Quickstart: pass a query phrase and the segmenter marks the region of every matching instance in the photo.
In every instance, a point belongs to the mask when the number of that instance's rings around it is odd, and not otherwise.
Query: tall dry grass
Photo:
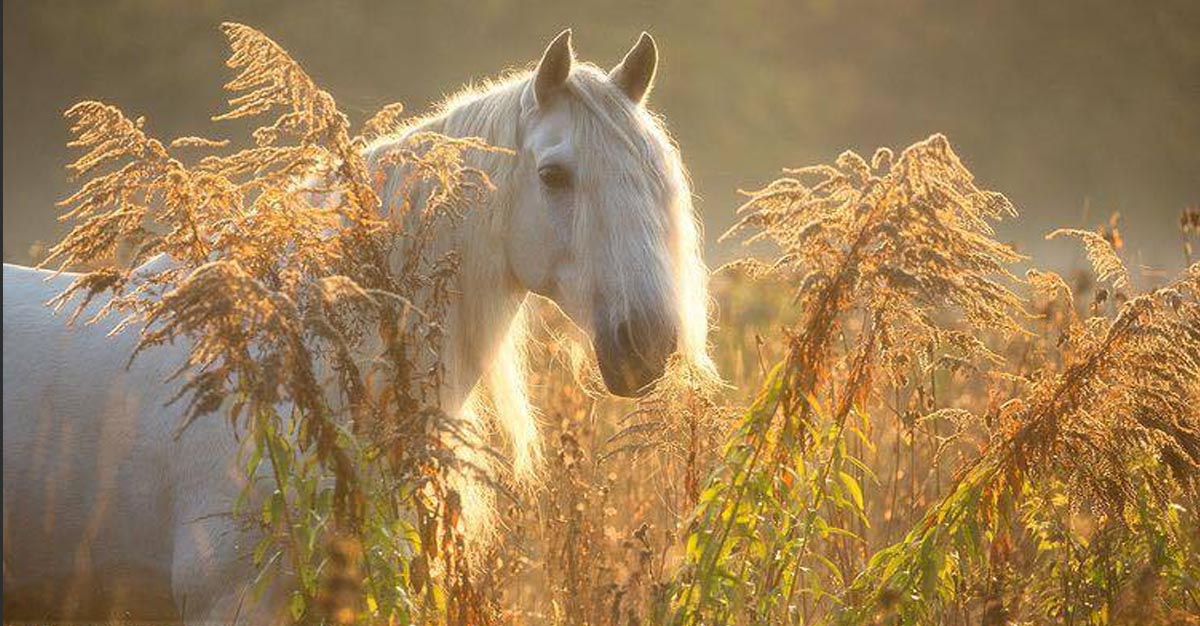
[[[467,566],[451,472],[470,471],[449,448],[475,439],[435,405],[440,371],[413,356],[435,348],[456,260],[425,245],[434,229],[488,190],[485,177],[462,166],[462,151],[488,149],[477,142],[427,136],[404,155],[441,190],[419,220],[388,220],[374,193],[359,152],[367,139],[401,123],[399,106],[388,107],[356,137],[334,103],[275,43],[249,28],[228,24],[235,77],[229,118],[269,114],[245,149],[193,137],[163,144],[111,106],[86,102],[70,110],[84,155],[71,169],[89,180],[65,204],[75,227],[45,261],[71,267],[94,267],[64,297],[114,294],[102,313],[123,315],[146,349],[185,335],[193,340],[183,397],[192,419],[225,417],[257,443],[250,467],[269,469],[281,496],[245,506],[266,532],[254,555],[265,573],[285,567],[300,579],[296,617],[360,623],[740,624],[1183,624],[1200,612],[1200,268],[1192,260],[1200,219],[1192,209],[1179,220],[1187,270],[1153,287],[1126,268],[1118,223],[1050,234],[1080,239],[1095,275],[1071,281],[1051,272],[1012,273],[1021,256],[995,238],[994,223],[1017,215],[1005,196],[980,186],[944,137],[936,134],[897,153],[882,148],[868,160],[848,151],[833,163],[798,169],[749,196],[732,235],[774,246],[774,259],[738,261],[714,277],[719,322],[710,342],[727,385],[713,389],[676,367],[649,398],[635,405],[605,397],[568,324],[549,307],[538,318],[533,388],[543,413],[548,461],[542,489],[506,507],[500,539],[476,569]],[[160,252],[175,263],[135,275],[129,268]],[[351,356],[367,347],[377,356],[366,366]],[[332,379],[338,403],[317,392]],[[207,156],[187,162],[175,154],[196,149]],[[397,240],[413,241],[392,264]],[[106,263],[120,248],[127,265]],[[336,201],[314,204],[313,191]]]
[[[443,373],[437,353],[459,257],[433,245],[438,230],[489,191],[486,176],[463,165],[465,150],[494,150],[475,140],[420,134],[390,159],[410,165],[413,181],[433,188],[418,216],[410,205],[382,206],[361,153],[371,136],[396,125],[398,106],[387,107],[356,136],[334,102],[278,44],[251,28],[229,23],[223,27],[233,51],[230,110],[214,120],[266,117],[244,148],[228,149],[228,143],[189,136],[166,144],[146,134],[144,119],[131,120],[113,106],[83,101],[66,112],[84,154],[68,169],[86,182],[62,204],[73,227],[41,263],[66,268],[101,266],[82,275],[56,302],[63,307],[76,297],[76,314],[101,293],[109,297],[88,322],[111,314],[122,318],[116,332],[139,333],[137,354],[186,338],[189,358],[177,373],[188,420],[222,418],[250,438],[247,472],[267,475],[274,484],[259,501],[248,487],[236,513],[263,530],[252,557],[261,570],[256,586],[285,571],[299,582],[290,606],[296,619],[313,617],[318,598],[334,621],[349,622],[360,609],[369,618],[408,623],[444,615],[476,624],[490,609],[472,582],[455,475],[489,476],[459,451],[480,445],[465,423],[442,411],[438,402]],[[344,555],[332,561],[361,572],[361,597],[349,606],[324,606],[346,594],[321,593],[331,537],[363,545],[361,567]],[[199,149],[201,157],[185,160],[176,154]],[[125,265],[105,264],[121,249]]]

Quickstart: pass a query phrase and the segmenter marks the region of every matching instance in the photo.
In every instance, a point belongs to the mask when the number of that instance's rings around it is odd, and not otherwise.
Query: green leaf
[[[843,485],[846,487],[859,510],[864,509],[864,499],[861,487],[855,478],[845,471],[839,471],[839,476]]]
[[[304,596],[299,590],[292,593],[289,605],[289,609],[294,620],[299,621],[304,614],[306,606],[306,601]]]
[[[836,578],[839,584],[844,585],[845,581],[845,578],[840,568],[831,560],[817,551],[812,551],[811,554],[831,572]]]
[[[686,546],[686,553],[690,561],[698,561],[701,556],[701,551],[699,545],[699,538],[698,533],[690,533],[687,539]]]

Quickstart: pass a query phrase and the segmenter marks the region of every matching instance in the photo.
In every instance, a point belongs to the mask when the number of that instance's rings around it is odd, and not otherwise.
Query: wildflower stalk
[[[1111,432],[1095,431],[1084,445],[1107,456],[1122,454],[1104,447],[1133,448],[1132,459],[1141,451],[1159,449],[1159,455],[1191,454],[1190,465],[1176,471],[1175,482],[1166,482],[1194,498],[1197,462],[1200,458],[1200,430],[1194,422],[1180,430],[1136,433],[1142,403],[1160,407],[1196,399],[1195,378],[1171,391],[1181,396],[1153,398],[1165,391],[1146,384],[1155,378],[1147,371],[1128,377],[1121,375],[1131,363],[1175,357],[1186,371],[1200,372],[1200,334],[1167,332],[1198,321],[1196,301],[1179,300],[1200,294],[1200,267],[1197,263],[1171,285],[1129,301],[1111,323],[1090,330],[1097,339],[1084,342],[1086,352],[1031,392],[1031,398],[1014,400],[1013,429],[964,469],[959,480],[935,506],[931,507],[902,540],[878,552],[844,595],[848,602],[830,622],[845,626],[870,623],[883,613],[905,624],[936,618],[940,585],[946,585],[946,565],[953,555],[968,561],[955,566],[960,577],[969,563],[985,563],[988,557],[979,544],[983,538],[1003,531],[1035,482],[1075,473],[1076,489],[1097,506],[1104,506],[1104,499],[1117,496],[1108,512],[1122,520],[1128,500],[1119,494],[1133,492],[1138,484],[1163,484],[1162,472],[1135,469],[1136,465],[1120,465],[1116,475],[1090,476],[1086,464],[1075,471],[1072,466],[1080,460],[1063,448],[1076,446],[1072,439],[1097,411],[1115,425],[1128,420],[1121,430],[1133,435],[1125,442],[1110,441]],[[1107,404],[1109,396],[1131,400],[1133,405]],[[1073,607],[1068,586],[1061,597]],[[1161,353],[1168,343],[1174,345],[1168,354]],[[1196,421],[1194,412],[1180,415]],[[1104,396],[1094,395],[1101,385]]]
[[[830,479],[834,469],[846,460],[844,438],[849,414],[866,406],[876,362],[945,345],[948,338],[986,358],[986,350],[936,326],[924,312],[955,305],[970,324],[1014,330],[1010,312],[1019,302],[1014,294],[991,280],[988,273],[1002,273],[1015,254],[990,239],[986,222],[1012,210],[1000,195],[978,189],[940,135],[907,149],[894,163],[890,151],[880,150],[869,164],[853,153],[842,154],[835,165],[804,168],[751,195],[733,232],[753,228],[779,245],[783,255],[771,265],[748,260],[737,264],[755,275],[780,274],[793,280],[797,302],[805,312],[799,331],[790,335],[786,356],[768,378],[754,405],[745,413],[696,510],[688,545],[688,561],[676,581],[674,623],[759,622],[783,608],[777,619],[785,622],[807,558],[820,558],[834,572],[834,564],[811,550],[818,522],[824,534],[856,536],[851,531],[830,526],[820,512],[828,503],[832,516],[863,517],[861,488],[843,471],[842,484]],[[759,599],[748,615],[733,617],[730,607],[743,605],[742,592],[726,578],[745,582]],[[838,333],[854,332],[858,345],[839,356],[832,341]],[[837,389],[827,386],[829,375],[844,369],[847,381]],[[806,458],[818,443],[829,455],[816,464]],[[868,320],[860,329],[846,324],[857,310]],[[783,590],[777,589],[786,572],[791,572]],[[829,431],[823,435],[813,428],[820,424]],[[833,409],[827,414],[817,409],[823,404]],[[738,571],[725,574],[728,564]]]

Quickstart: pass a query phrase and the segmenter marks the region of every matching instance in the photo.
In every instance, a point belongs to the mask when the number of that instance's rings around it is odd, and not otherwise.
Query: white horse
[[[530,292],[552,299],[591,338],[607,388],[617,395],[637,395],[662,374],[668,355],[676,350],[696,364],[709,366],[705,352],[707,296],[689,185],[676,148],[643,103],[654,79],[658,51],[646,34],[610,73],[574,60],[567,30],[549,45],[536,68],[458,95],[406,132],[429,130],[453,136],[476,136],[514,150],[516,155],[483,154],[475,158],[498,188],[449,234],[462,256],[458,293],[449,315],[444,350],[447,372],[444,407],[459,411],[481,380],[490,390],[513,448],[517,475],[532,473],[537,461],[537,433],[516,359],[521,330],[514,322]],[[112,323],[70,327],[44,305],[75,278],[5,264],[3,279],[3,538],[4,614],[6,621],[108,618],[258,623],[285,621],[288,578],[282,576],[256,601],[246,594],[254,571],[249,554],[258,537],[227,515],[246,480],[237,445],[225,419],[201,419],[175,439],[183,408],[165,404],[178,387],[161,382],[183,359],[183,346],[157,348],[124,367],[136,339],[133,332],[107,338]],[[367,154],[372,168],[382,167],[379,156],[404,136],[377,143]],[[392,170],[380,190],[384,197],[399,192],[401,176]]]

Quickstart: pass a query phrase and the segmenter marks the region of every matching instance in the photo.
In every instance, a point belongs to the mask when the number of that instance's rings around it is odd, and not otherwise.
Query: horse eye
[[[568,187],[571,182],[571,173],[565,168],[558,165],[548,165],[539,168],[538,172],[540,180],[547,188],[556,189],[562,189]]]

